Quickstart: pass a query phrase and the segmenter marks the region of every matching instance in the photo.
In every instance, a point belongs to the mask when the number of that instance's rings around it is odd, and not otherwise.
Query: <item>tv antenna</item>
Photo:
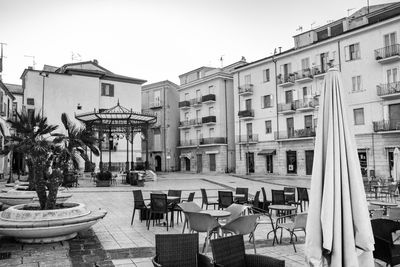
[[[312,21],[310,28],[311,26],[311,31],[313,29],[313,25],[317,24],[316,23],[315,20],[313,23]]]
[[[349,15],[350,11],[354,10],[354,8],[351,8],[347,9],[347,15],[349,18]]]
[[[74,61],[78,61],[78,62],[82,61],[81,58],[82,58],[80,54],[78,53],[74,53],[72,50],[71,52],[71,60]]]
[[[223,66],[224,54],[223,56],[222,54],[219,60],[221,61],[221,69]]]
[[[295,30],[298,31],[302,32],[303,31],[303,27],[301,26],[300,26]]]
[[[35,56],[29,55],[24,55],[24,57],[27,57],[32,58],[32,64],[34,66],[32,66],[34,70],[36,65]]]
[[[1,51],[0,58],[0,73],[2,73],[3,69],[3,58],[5,58],[3,54],[3,46],[8,44],[0,42]],[[1,81],[1,77],[0,75],[0,79]]]

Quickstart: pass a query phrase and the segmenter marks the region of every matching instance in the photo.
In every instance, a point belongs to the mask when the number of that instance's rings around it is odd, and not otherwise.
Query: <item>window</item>
[[[359,43],[355,43],[357,44],[352,44],[348,46],[345,47],[345,60],[348,61],[355,60],[360,58],[360,47]]]
[[[196,98],[197,102],[199,99],[201,102],[201,90],[199,89],[197,90],[196,91]]]
[[[271,120],[267,120],[269,121],[265,121],[265,124],[266,134],[268,134],[272,132],[272,125]]]
[[[185,131],[184,136],[184,140],[187,142],[189,139],[189,131]]]
[[[304,99],[308,97],[307,96],[311,95],[310,94],[308,88],[309,87],[304,87],[302,88],[303,96]]]
[[[186,121],[190,120],[189,119],[189,112],[185,112],[184,115],[185,122]]]
[[[209,107],[209,116],[214,116],[215,115],[214,112],[214,107]]]
[[[272,96],[270,95],[264,95],[266,96],[262,96],[262,108],[268,108],[272,107],[272,100],[271,102]]]
[[[264,71],[263,69],[263,81],[265,82],[269,82],[270,80],[270,71],[269,69],[265,69]]]
[[[303,72],[305,70],[309,70],[310,66],[310,63],[309,58],[305,58],[301,60],[301,64]]]
[[[252,103],[251,99],[247,99],[246,98],[245,103],[246,110],[251,110],[252,108]]]
[[[305,129],[309,129],[312,128],[313,119],[313,115],[308,115],[304,116],[304,121]]]
[[[246,86],[247,85],[251,84],[251,75],[249,74],[250,75],[245,75],[244,78]]]
[[[214,94],[215,89],[214,91],[214,85],[210,85],[208,89],[209,90],[209,94]]]
[[[285,91],[285,103],[288,104],[292,103],[293,101],[293,93],[290,89],[290,91]]]
[[[189,100],[189,93],[185,93],[184,96],[184,100],[187,101]]]
[[[196,130],[196,139],[199,140],[202,138],[201,130]]]
[[[160,101],[161,97],[161,92],[160,90],[156,90],[155,92],[154,90],[154,104],[157,106],[161,104],[161,99]]]
[[[364,110],[363,108],[353,109],[354,115],[354,124],[357,125],[364,125]]]
[[[359,75],[357,76],[353,76],[352,79],[352,92],[358,92],[362,90],[362,83],[361,76]]]
[[[199,124],[201,121],[201,110],[196,110],[196,120]]]
[[[388,84],[394,82],[392,83],[396,83],[397,81],[397,68],[392,68],[394,69],[388,69],[387,72],[387,82]]]
[[[210,128],[209,131],[209,137],[214,137],[214,131],[215,133],[214,128]]]
[[[28,115],[29,117],[33,117],[34,115],[34,109],[28,109],[27,112],[28,110]]]
[[[27,98],[27,105],[34,105],[34,98]]]
[[[114,85],[112,84],[102,83],[101,86],[101,94],[102,96],[106,96],[113,97],[114,95]]]

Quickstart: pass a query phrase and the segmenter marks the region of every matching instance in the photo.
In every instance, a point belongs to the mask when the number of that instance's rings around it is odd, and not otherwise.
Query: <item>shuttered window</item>
[[[103,83],[101,85],[101,94],[102,96],[106,96],[113,97],[114,95],[114,86],[113,84]]]

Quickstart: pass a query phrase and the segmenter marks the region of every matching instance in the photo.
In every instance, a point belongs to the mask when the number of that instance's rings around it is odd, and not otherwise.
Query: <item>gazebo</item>
[[[157,119],[156,116],[149,114],[141,114],[128,109],[120,105],[119,100],[117,105],[109,109],[105,110],[99,109],[98,111],[88,112],[76,115],[75,118],[85,124],[85,126],[93,131],[98,133],[99,138],[100,160],[99,167],[101,171],[103,169],[102,150],[103,136],[108,134],[109,144],[109,155],[108,170],[111,170],[111,150],[113,142],[113,136],[117,134],[125,135],[127,141],[126,144],[126,171],[129,171],[129,143],[131,143],[131,168],[134,169],[133,152],[133,138],[135,133],[140,133],[145,137],[146,153],[145,168],[148,169],[148,136],[147,132],[150,125],[155,123]]]

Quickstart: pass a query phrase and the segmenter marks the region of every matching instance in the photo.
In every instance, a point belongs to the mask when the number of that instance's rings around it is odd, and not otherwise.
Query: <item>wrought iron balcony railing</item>
[[[202,123],[215,123],[216,121],[216,116],[207,116],[202,118]]]
[[[392,82],[394,83],[390,83],[377,85],[377,95],[380,96],[387,96],[400,93],[400,82]]]
[[[202,103],[202,97],[198,97],[190,100],[191,104],[191,105],[195,106],[203,104]]]
[[[226,144],[226,138],[224,137],[207,137],[209,138],[204,138],[185,140],[181,140],[180,142],[180,146],[192,146],[203,145],[222,144]]]
[[[162,106],[162,105],[161,101],[154,101],[156,102],[152,102],[149,104],[149,108],[152,109],[161,108]]]
[[[202,102],[215,101],[216,101],[216,97],[215,94],[210,94],[202,96]]]
[[[383,120],[381,121],[375,121],[373,122],[373,126],[374,132],[387,131],[391,131],[400,130],[400,120]]]
[[[296,109],[296,104],[295,102],[291,102],[289,103],[282,103],[278,104],[278,112],[282,112],[295,111]]]
[[[241,118],[246,117],[254,117],[254,110],[252,109],[248,109],[250,110],[242,110],[238,112],[238,116]]]
[[[295,109],[309,109],[316,108],[314,107],[318,105],[316,103],[317,101],[313,98],[305,98],[307,99],[296,100],[295,103]]]
[[[180,101],[178,105],[179,105],[179,108],[190,107],[190,101],[188,100],[184,100],[186,101]]]
[[[287,74],[283,74],[285,75],[279,74],[277,77],[277,81],[278,85],[290,83],[294,83],[295,81],[295,75],[294,73],[291,73]]]
[[[258,140],[258,134],[252,134],[248,135],[241,135],[237,136],[237,139],[238,143],[254,143],[258,142],[259,138]]]
[[[314,137],[316,133],[314,127],[310,127],[312,128],[297,129],[293,129],[286,131],[281,131],[275,132],[275,138],[276,140],[283,139],[300,138],[309,137]]]
[[[382,48],[378,49],[377,49],[374,51],[376,60],[380,60],[391,57],[400,55],[400,45],[398,44],[393,44],[395,45],[386,46]]]
[[[307,69],[304,69],[294,72],[295,76],[295,79],[296,81],[304,79],[312,79],[313,77],[312,72],[310,68],[305,68]]]
[[[238,93],[241,94],[252,94],[253,92],[253,84],[245,84],[243,85],[238,87]]]

